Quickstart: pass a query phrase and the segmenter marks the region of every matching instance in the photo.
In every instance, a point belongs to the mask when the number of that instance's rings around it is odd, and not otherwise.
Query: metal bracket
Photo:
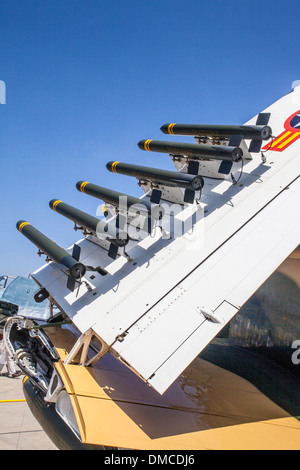
[[[82,349],[79,364],[87,367],[92,365],[108,352],[109,347],[91,328],[80,336],[69,353],[64,362],[64,364],[70,364],[82,347]],[[90,345],[91,341],[94,336],[100,341],[102,346],[100,351],[93,356],[92,358],[88,359],[88,352]]]

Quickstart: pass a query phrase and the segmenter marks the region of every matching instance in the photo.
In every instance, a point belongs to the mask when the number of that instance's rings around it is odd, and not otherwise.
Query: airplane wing
[[[244,124],[250,129],[262,122],[272,128],[272,135],[262,142],[245,133],[238,148],[244,149],[242,160],[238,156],[228,163],[227,153],[234,143],[224,136],[211,141],[215,154],[198,159],[193,146],[201,145],[201,131],[193,130],[198,143],[180,149],[170,142],[166,148],[156,141],[145,141],[143,150],[163,151],[171,156],[176,172],[189,174],[193,162],[199,164],[196,172],[204,177],[205,184],[188,205],[181,198],[185,197],[184,189],[157,184],[141,179],[140,184],[146,193],[139,201],[148,201],[160,191],[158,202],[164,214],[147,236],[137,242],[132,235],[123,253],[121,247],[114,259],[107,256],[106,242],[90,232],[75,244],[80,247],[80,262],[87,266],[101,266],[106,276],[94,270],[87,271],[74,290],[68,289],[65,272],[54,262],[48,263],[32,274],[33,279],[44,289],[84,336],[90,330],[101,340],[104,355],[107,350],[160,393],[164,393],[179,375],[224,327],[258,288],[299,244],[300,214],[298,208],[300,201],[300,133],[297,127],[300,120],[300,111],[291,92]],[[173,135],[175,128],[173,124],[168,127]]]

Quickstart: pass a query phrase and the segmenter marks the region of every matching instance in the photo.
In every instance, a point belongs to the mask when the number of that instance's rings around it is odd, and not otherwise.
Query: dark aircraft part
[[[42,302],[49,297],[49,293],[45,288],[41,288],[34,296],[34,298],[35,302],[40,303]]]
[[[221,125],[210,125],[188,124],[183,124],[172,123],[168,124],[164,124],[161,128],[161,131],[165,134],[195,136],[205,136],[221,138],[230,138],[233,134],[242,135],[244,139],[248,139],[267,140],[271,138],[272,130],[270,126],[264,125],[243,125],[239,126]]]
[[[44,253],[52,260],[56,263],[64,265],[69,271],[70,276],[74,279],[78,280],[84,275],[86,271],[86,267],[71,256],[66,251],[51,240],[26,221],[22,220],[17,223],[17,229],[24,235]]]
[[[86,271],[92,271],[97,272],[103,276],[107,275],[108,272],[103,268],[100,266],[95,267],[91,266],[86,266],[85,265]],[[72,254],[72,258],[79,262],[81,253],[81,248],[79,245],[75,244],[73,246]],[[76,279],[68,275],[68,279],[67,286],[69,290],[74,291],[75,287]],[[79,282],[81,281],[79,278]]]
[[[270,119],[271,113],[259,113],[256,121],[256,125],[259,126],[267,126],[268,128],[267,123],[268,125]],[[249,152],[257,153],[261,150],[262,140],[263,139],[257,138],[259,139],[255,138],[250,142],[249,148]],[[272,130],[270,127],[270,134],[269,138],[272,138]]]
[[[79,225],[91,231],[92,232],[96,233],[98,222],[101,228],[103,223],[103,229],[106,224],[101,221],[95,217],[88,214],[61,201],[57,199],[52,199],[49,203],[50,208],[56,212],[73,221]]]
[[[59,358],[52,344],[46,334],[40,329],[34,329],[38,325],[33,321],[20,316],[14,316],[7,320],[4,329],[5,344],[10,353],[21,370],[30,377],[39,389],[46,393],[52,374],[54,368],[54,364]]]
[[[153,206],[150,202],[146,200],[142,200],[132,196],[128,195],[84,181],[80,181],[76,183],[76,188],[80,191],[85,193],[89,195],[102,200],[119,208],[124,202],[125,206],[124,209],[130,210],[130,207],[135,205],[141,207],[142,215],[144,211],[146,217],[151,218],[157,220],[161,219],[163,215],[163,209],[159,206]],[[120,203],[120,198],[122,199]]]
[[[32,383],[30,379],[25,378],[23,382],[23,392],[28,406],[32,414],[53,443],[60,450],[99,450],[112,449],[108,447],[94,445],[84,444],[80,441],[72,430],[65,422],[57,412],[54,403],[48,403],[44,401],[45,394]]]
[[[13,316],[17,314],[19,307],[20,306],[15,305],[15,304],[5,300],[6,299],[0,299],[0,333],[2,334],[3,329],[8,318]]]
[[[59,200],[54,199],[49,202],[50,208],[79,225],[98,235],[98,237],[103,238],[110,242],[117,248],[111,247],[108,254],[115,259],[119,247],[123,247],[127,245],[129,238],[126,232],[120,230],[110,222],[104,222],[95,217],[69,205]]]
[[[116,173],[135,177],[150,180],[158,184],[161,184],[169,186],[185,188],[197,191],[202,189],[204,185],[204,179],[199,175],[194,175],[185,173],[181,173],[174,171],[170,171],[153,168],[118,162],[114,162],[110,161],[106,166],[109,171]]]
[[[0,315],[3,316],[10,316],[14,315],[18,312],[19,306],[11,302],[7,301],[4,299],[0,298]]]
[[[226,160],[232,162],[237,162],[241,160],[243,155],[243,151],[240,147],[236,147],[217,145],[196,144],[159,141],[151,140],[141,140],[137,145],[143,150],[166,153],[176,155],[184,155],[201,159],[206,158],[220,160]]]
[[[123,163],[115,161],[116,162],[111,161],[106,164],[108,170],[112,172],[135,177],[150,181],[155,184],[161,184],[167,186],[184,188],[185,190],[184,201],[190,203],[194,203],[195,191],[201,191],[205,183],[202,177],[196,173],[192,174],[188,173],[182,173],[135,165]],[[157,204],[160,202],[162,191],[155,189],[153,189],[150,201]]]

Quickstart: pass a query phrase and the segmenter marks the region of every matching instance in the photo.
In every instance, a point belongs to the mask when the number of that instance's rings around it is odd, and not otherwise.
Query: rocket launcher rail
[[[149,151],[166,153],[172,155],[184,155],[201,159],[206,158],[234,162],[240,162],[243,156],[242,148],[223,145],[215,145],[197,144],[170,142],[152,140],[151,139],[138,141],[139,148],[143,150]]]
[[[195,136],[205,136],[223,138],[229,138],[233,135],[242,135],[244,139],[267,140],[271,138],[272,130],[270,126],[266,125],[242,125],[238,126],[234,125],[210,125],[169,123],[160,127],[161,131],[165,134]]]
[[[70,255],[62,248],[38,230],[34,226],[23,220],[19,220],[16,225],[18,230],[35,245],[53,261],[58,264],[64,265],[69,271],[70,276],[74,279],[78,280],[85,275],[86,271],[86,267],[81,263]]]
[[[106,168],[110,171],[116,173],[149,180],[155,183],[170,186],[180,187],[197,191],[202,189],[204,185],[204,180],[200,175],[196,175],[185,173],[181,173],[174,171],[163,170],[149,167],[141,166],[119,162],[110,161],[106,164]]]
[[[99,186],[95,184],[84,181],[79,181],[76,185],[77,190],[91,196],[102,200],[119,208],[125,203],[127,211],[130,211],[131,206],[135,206],[139,208],[141,215],[145,215],[146,218],[156,220],[160,220],[163,215],[163,208],[158,205],[153,205],[147,200],[141,199],[106,188]]]
[[[201,175],[197,175],[198,171],[184,173],[159,169],[131,164],[123,163],[116,161],[109,161],[106,166],[109,171],[138,178],[140,180],[151,181],[152,184],[181,188],[185,190],[183,199],[185,203],[193,203],[195,198],[195,191],[201,191],[204,185],[204,181]],[[162,194],[162,190],[154,188],[153,187],[150,201],[159,204]]]
[[[49,202],[50,208],[56,212],[71,220],[77,224],[87,229],[96,234],[100,237],[106,239],[112,243],[118,246],[125,246],[128,242],[129,239],[127,233],[124,231],[120,231],[118,228],[107,222],[105,222],[95,217],[65,203],[58,199],[54,199]]]

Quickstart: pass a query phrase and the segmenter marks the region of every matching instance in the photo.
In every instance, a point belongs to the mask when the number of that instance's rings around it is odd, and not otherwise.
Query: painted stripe
[[[19,227],[19,231],[22,232],[23,229],[25,227],[23,226],[30,225],[28,222],[23,222]]]
[[[89,184],[89,182],[83,182],[80,187],[80,191],[83,192],[84,192],[84,189],[87,184]]]
[[[298,132],[296,133],[294,133],[280,145],[279,144],[278,148],[282,148],[283,147],[293,140],[300,135],[300,133]]]
[[[119,161],[115,161],[115,163],[114,161],[111,167],[112,172],[116,173],[116,166],[118,165]]]
[[[22,381],[23,384],[25,384],[25,383],[28,379],[29,377],[28,376],[24,376],[23,380]]]
[[[0,400],[0,403],[4,403],[15,402],[26,402],[26,399],[11,399],[9,400]]]
[[[55,212],[56,210],[56,208],[58,204],[62,202],[61,200],[56,200],[53,204],[52,210],[53,209]]]
[[[149,145],[152,140],[150,139],[149,139],[145,141],[144,145],[144,149],[148,151],[150,151]]]
[[[286,132],[285,132],[279,136],[276,140],[274,140],[270,148],[271,149],[272,149],[278,145],[282,140],[288,137],[291,133],[292,132],[288,131]]]
[[[169,124],[168,128],[168,132],[169,134],[173,134],[174,135],[173,129],[175,124],[176,123],[173,123]]]

